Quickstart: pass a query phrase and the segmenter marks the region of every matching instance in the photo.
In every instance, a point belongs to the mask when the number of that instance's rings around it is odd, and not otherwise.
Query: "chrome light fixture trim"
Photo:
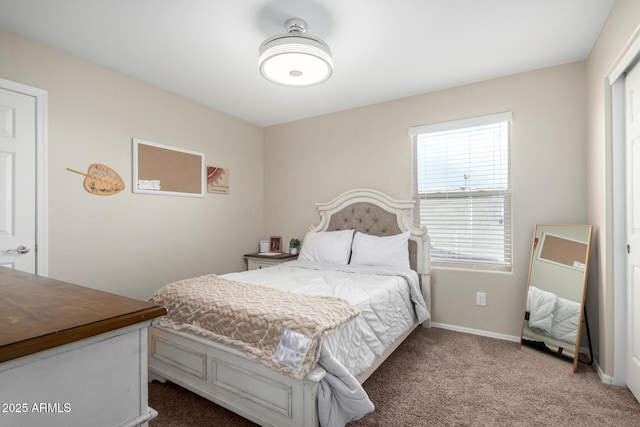
[[[306,87],[319,84],[330,78],[333,72],[333,61],[331,51],[328,45],[320,39],[305,33],[306,29],[306,23],[300,19],[294,18],[285,22],[288,33],[271,37],[263,42],[259,50],[259,68],[262,75],[271,82],[284,86],[297,87]]]

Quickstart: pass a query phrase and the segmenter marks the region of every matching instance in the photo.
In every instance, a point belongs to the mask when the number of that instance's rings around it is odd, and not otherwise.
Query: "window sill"
[[[432,261],[431,265],[432,269],[451,270],[463,271],[468,272],[470,271],[488,273],[509,274],[513,274],[513,266],[505,266],[493,265],[479,264],[457,263],[435,262]]]

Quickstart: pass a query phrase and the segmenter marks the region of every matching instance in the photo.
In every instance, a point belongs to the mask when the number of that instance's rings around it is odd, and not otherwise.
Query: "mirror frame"
[[[520,340],[520,350],[526,353],[547,361],[552,361],[555,366],[568,366],[570,358],[563,356],[560,352],[556,355],[535,349],[523,344],[526,322],[526,313],[534,261],[549,262],[557,265],[561,268],[566,268],[581,271],[583,272],[581,295],[580,306],[580,315],[577,330],[575,347],[573,349],[573,359],[571,365],[570,372],[575,373],[577,369],[582,332],[582,326],[584,315],[585,300],[592,240],[593,226],[584,224],[536,224],[534,230],[531,248],[531,253],[528,278],[525,294],[525,302],[522,319],[522,324]],[[586,256],[584,261],[584,265],[577,266],[551,260],[540,259],[538,253],[542,251],[543,245],[543,236],[549,236],[549,235],[582,244],[586,244]],[[569,237],[558,236],[558,230],[554,230],[562,227],[584,227],[587,231],[586,241],[577,241],[575,238]]]

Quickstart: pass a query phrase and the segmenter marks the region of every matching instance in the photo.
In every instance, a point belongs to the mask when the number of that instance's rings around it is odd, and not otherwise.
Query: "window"
[[[511,246],[510,141],[511,112],[409,128],[413,143],[414,165],[414,194],[419,225],[427,227],[431,240],[431,257],[434,265],[443,265],[504,270],[511,270]]]

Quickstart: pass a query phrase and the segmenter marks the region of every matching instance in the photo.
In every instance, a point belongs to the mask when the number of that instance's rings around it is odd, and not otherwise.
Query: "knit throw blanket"
[[[155,293],[149,300],[166,308],[169,314],[159,322],[159,326],[192,333],[221,343],[242,351],[250,357],[275,370],[298,380],[304,379],[317,362],[323,337],[359,314],[359,310],[344,300],[335,297],[306,295],[224,279],[212,274],[183,280],[166,285]],[[307,351],[299,367],[293,368],[273,359],[285,329],[304,335]]]

